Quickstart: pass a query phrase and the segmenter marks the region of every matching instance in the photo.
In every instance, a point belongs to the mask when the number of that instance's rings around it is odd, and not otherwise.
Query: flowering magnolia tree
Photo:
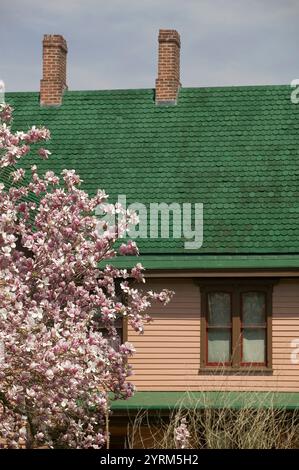
[[[74,170],[65,170],[57,177],[51,170],[40,176],[35,165],[25,172],[17,162],[35,149],[41,158],[47,158],[50,152],[39,146],[50,137],[48,129],[32,127],[28,132],[11,132],[12,109],[6,105],[0,105],[0,168],[9,171],[11,184],[0,184],[0,333],[1,355],[0,364],[0,443],[11,448],[45,446],[49,447],[96,448],[104,446],[108,438],[106,424],[111,396],[125,399],[133,395],[134,387],[127,379],[132,373],[127,359],[135,352],[131,344],[117,341],[116,320],[125,316],[130,326],[142,334],[145,321],[150,321],[146,313],[152,299],[167,303],[172,295],[167,290],[156,294],[137,287],[144,282],[142,267],[139,263],[129,271],[112,267],[111,262],[116,255],[135,255],[139,253],[134,242],[122,243],[116,250],[115,241],[126,233],[129,224],[134,223],[134,216],[124,211],[119,206],[106,203],[107,195],[101,190],[93,198],[79,188],[81,180]],[[94,214],[99,205],[108,217],[99,225],[99,220]],[[118,213],[117,227],[109,223],[109,215]],[[125,298],[119,296],[116,287],[119,283]],[[104,269],[98,268],[101,261]]]

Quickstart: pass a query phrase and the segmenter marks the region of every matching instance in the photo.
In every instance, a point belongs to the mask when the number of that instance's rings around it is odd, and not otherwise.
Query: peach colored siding
[[[145,334],[141,337],[130,329],[128,340],[135,345],[137,352],[132,361],[133,368],[135,372],[133,378],[138,390],[157,391],[171,390],[175,391],[224,390],[243,391],[247,390],[264,391],[299,391],[299,364],[291,364],[291,341],[299,338],[299,282],[295,280],[282,281],[274,287],[273,300],[273,375],[211,375],[199,373],[200,355],[200,294],[199,289],[191,279],[181,278],[179,279],[150,279],[146,287],[158,290],[165,287],[175,290],[176,294],[171,302],[165,307],[156,304],[150,312],[154,320],[153,324],[147,325]]]

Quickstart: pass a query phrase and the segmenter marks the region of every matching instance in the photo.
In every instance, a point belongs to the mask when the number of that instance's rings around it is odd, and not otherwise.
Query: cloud
[[[156,74],[157,38],[158,28],[178,28],[182,38],[182,86],[200,86],[262,84],[267,83],[288,83],[299,74],[299,60],[296,56],[299,32],[297,22],[299,7],[298,0],[228,0],[111,0],[30,0],[1,0],[1,16],[0,43],[2,47],[0,59],[0,78],[5,80],[7,90],[38,90],[41,76],[41,41],[44,33],[59,33],[65,36],[69,45],[68,66],[68,81],[70,89],[153,87]]]

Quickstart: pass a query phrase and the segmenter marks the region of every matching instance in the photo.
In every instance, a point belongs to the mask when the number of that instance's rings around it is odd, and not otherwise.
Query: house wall
[[[281,281],[273,287],[273,373],[236,375],[232,373],[225,375],[219,370],[217,375],[199,372],[200,360],[200,294],[199,287],[194,284],[192,279],[184,278],[176,279],[150,279],[147,284],[147,288],[158,290],[164,287],[176,291],[173,299],[166,307],[156,304],[151,309],[151,315],[154,320],[152,324],[146,326],[144,335],[139,335],[129,328],[127,339],[135,345],[137,352],[131,362],[135,373],[133,380],[139,391],[201,391],[221,390],[244,391],[288,391],[299,392],[299,364],[291,364],[291,357],[292,349],[291,342],[295,339],[299,339],[299,280]]]

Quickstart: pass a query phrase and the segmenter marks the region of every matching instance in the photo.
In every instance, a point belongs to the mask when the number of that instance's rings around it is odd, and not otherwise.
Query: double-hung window
[[[272,363],[272,300],[273,280],[240,280],[228,279],[226,280],[205,280],[199,281],[201,294],[201,369],[222,367],[220,368],[257,369],[271,369]]]

